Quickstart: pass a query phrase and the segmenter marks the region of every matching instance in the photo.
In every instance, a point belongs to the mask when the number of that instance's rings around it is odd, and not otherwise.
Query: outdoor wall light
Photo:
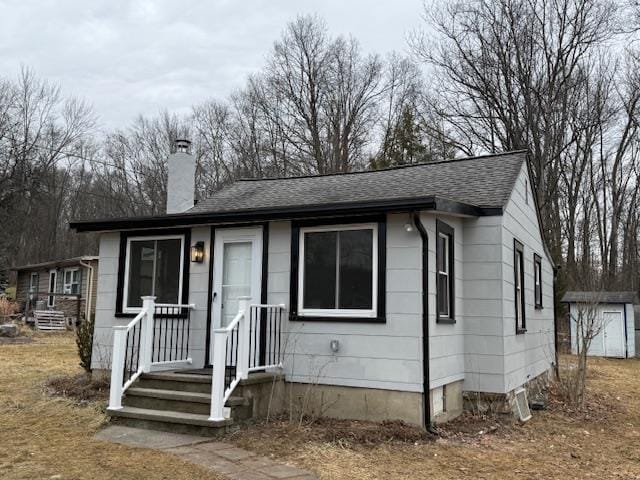
[[[414,227],[412,223],[410,222],[406,222],[408,223],[405,223],[404,227],[407,232],[410,233],[414,231]]]
[[[202,263],[204,260],[204,241],[200,241],[191,246],[191,261],[197,263]]]

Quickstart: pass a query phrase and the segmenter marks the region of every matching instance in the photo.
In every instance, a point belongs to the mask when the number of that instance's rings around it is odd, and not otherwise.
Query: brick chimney
[[[195,174],[196,168],[195,157],[191,155],[191,141],[183,139],[175,140],[173,152],[168,158],[167,212],[168,214],[184,212],[194,206],[195,200]]]

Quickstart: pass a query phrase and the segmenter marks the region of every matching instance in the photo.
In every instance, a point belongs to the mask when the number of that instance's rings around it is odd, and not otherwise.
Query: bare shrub
[[[10,322],[14,314],[18,312],[19,308],[17,303],[9,300],[6,298],[0,298],[0,323],[5,323]]]

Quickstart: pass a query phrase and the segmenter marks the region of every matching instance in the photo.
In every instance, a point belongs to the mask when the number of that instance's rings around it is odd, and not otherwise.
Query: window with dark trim
[[[366,221],[371,219],[359,219],[347,222],[333,219],[332,223],[322,222],[318,223],[300,222],[292,225],[291,316],[292,320],[306,320],[384,322],[385,226],[384,221]]]
[[[447,224],[439,220],[436,220],[436,293],[437,315],[437,322],[442,323],[455,323],[455,314],[454,310],[455,302],[455,277],[454,272],[455,258],[454,243],[455,245],[454,229]]]
[[[515,296],[514,300],[515,304],[516,332],[518,334],[526,332],[525,304],[524,287],[524,247],[522,243],[515,239],[514,240],[514,292]]]
[[[118,286],[116,298],[116,316],[133,316],[140,310],[142,303],[141,296],[154,295],[157,303],[188,303],[188,286],[190,235],[189,229],[156,231],[151,235],[147,232],[121,232],[118,278]]]
[[[542,291],[542,263],[541,258],[538,254],[534,254],[534,290],[535,308],[539,309],[543,308]]]

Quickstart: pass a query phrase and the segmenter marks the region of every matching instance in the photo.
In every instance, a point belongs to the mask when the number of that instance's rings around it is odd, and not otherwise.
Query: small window
[[[35,272],[34,272],[30,274],[29,293],[37,293],[39,289],[39,274]]]
[[[63,293],[68,294],[79,294],[80,290],[80,271],[77,267],[72,269],[66,269],[64,272],[64,276]]]
[[[515,294],[516,333],[522,333],[526,332],[525,306],[524,291],[524,261],[523,244],[517,240],[514,239],[514,272]]]
[[[529,202],[529,188],[528,183],[525,179],[525,202],[528,206]]]
[[[534,254],[534,286],[535,308],[539,309],[543,308],[542,297],[542,265],[541,258],[538,254]]]
[[[354,225],[306,227],[299,229],[298,315],[312,317],[360,317],[375,318],[377,313],[378,257],[378,224],[352,224]]]
[[[436,223],[436,254],[437,276],[436,288],[437,304],[437,321],[443,323],[454,323],[454,306],[455,302],[454,281],[454,229],[445,223],[438,220]]]
[[[184,236],[164,236],[162,237],[141,237],[129,238],[127,242],[126,263],[124,276],[123,311],[129,313],[138,311],[142,304],[142,296],[156,296],[156,303],[166,303],[177,304],[182,297],[182,276],[183,268]]]

